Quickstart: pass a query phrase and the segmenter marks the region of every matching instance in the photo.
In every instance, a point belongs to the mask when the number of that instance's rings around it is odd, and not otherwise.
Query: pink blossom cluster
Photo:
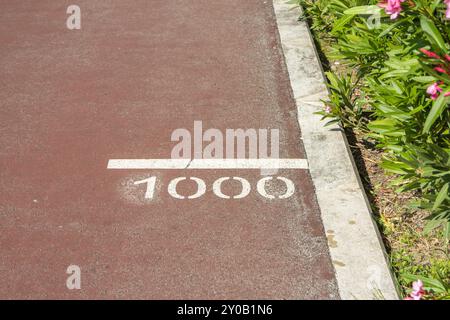
[[[386,14],[390,15],[391,20],[392,19],[396,19],[399,15],[402,10],[402,5],[400,4],[406,1],[404,0],[381,0],[381,1],[382,2],[378,3],[378,6],[385,9]],[[446,14],[445,12],[446,19],[450,19],[450,0],[444,0],[444,2],[446,6]]]
[[[385,9],[386,14],[390,15],[391,20],[392,19],[396,19],[402,10],[402,8],[401,3],[405,1],[406,0],[383,0],[377,5],[380,7]],[[450,0],[444,0],[446,1],[450,1]]]
[[[436,72],[448,75],[450,75],[450,69],[444,65],[450,63],[450,56],[446,54],[442,57],[436,53],[423,48],[419,50],[428,57],[434,60],[440,60],[437,65],[433,68]],[[431,99],[436,100],[439,96],[443,90],[440,86],[444,83],[440,82],[436,82],[427,87],[426,93],[430,95]],[[444,93],[445,98],[446,97],[450,96],[450,91]]]
[[[438,85],[443,84],[440,82],[438,83],[434,83],[429,86],[426,91],[430,96],[432,100],[436,100],[439,96],[442,91],[443,91],[441,87]],[[444,97],[446,97],[450,96],[450,91],[444,93]]]
[[[428,87],[426,91],[430,96],[432,100],[436,100],[439,97],[440,93],[444,90],[438,85],[441,85],[443,83],[441,82],[437,83],[434,83],[429,86]],[[444,93],[444,97],[449,97],[450,95],[450,91]]]
[[[418,281],[413,282],[412,289],[413,289],[409,296],[404,299],[405,300],[421,300],[425,294],[426,293],[423,287],[423,284],[421,280],[416,280]]]
[[[444,4],[445,3],[447,7],[446,8],[446,14],[445,12],[446,19],[450,19],[450,0],[444,0]]]
[[[436,100],[441,92],[442,92],[442,88],[440,86],[439,88],[439,83],[433,83],[427,88],[426,93],[430,95],[431,99]]]

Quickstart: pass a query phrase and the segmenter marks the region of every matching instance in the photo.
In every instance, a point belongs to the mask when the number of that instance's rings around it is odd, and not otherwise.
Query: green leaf
[[[344,11],[344,14],[349,15],[353,15],[364,14],[368,15],[369,14],[375,14],[381,11],[381,8],[376,5],[369,5],[365,6],[360,6],[354,7]]]
[[[325,127],[330,126],[334,124],[339,123],[340,121],[339,119],[335,119],[330,121],[329,121],[324,125]]]
[[[382,32],[378,35],[378,38],[380,38],[384,36],[390,32],[394,29],[401,24],[405,22],[405,20],[409,22],[410,19],[411,21],[411,18],[407,18],[409,19],[401,19],[396,22],[391,24]]]
[[[325,72],[326,75],[332,87],[337,88],[335,89],[339,88],[339,85],[340,83],[337,77],[331,72]]]
[[[428,290],[432,290],[436,292],[437,293],[446,293],[447,291],[445,285],[440,281],[439,280],[426,277],[422,276],[405,273],[401,275],[404,280],[412,282],[415,281],[420,280],[422,281],[425,289]]]
[[[435,79],[435,78],[431,76],[416,76],[418,77],[413,77],[412,80],[422,83],[430,83],[436,80]]]
[[[348,9],[349,6],[345,4],[341,1],[337,0],[333,0],[332,4],[334,5],[332,6],[336,6],[341,8]]]
[[[448,197],[449,187],[449,183],[446,183],[441,189],[439,193],[437,195],[432,209],[433,211],[437,209]]]
[[[381,163],[381,167],[387,171],[397,174],[406,174],[408,173],[404,170],[404,166],[402,163],[389,161],[384,161]]]
[[[437,7],[438,7],[441,2],[441,0],[434,0],[432,4],[431,5],[432,12],[434,12]]]
[[[426,235],[427,234],[429,233],[435,229],[445,225],[447,222],[446,220],[442,219],[435,219],[427,221],[427,222],[424,227],[423,231]]]
[[[331,31],[332,34],[342,30],[347,23],[352,20],[354,16],[352,15],[344,15],[335,22],[332,30]]]
[[[432,107],[426,119],[423,130],[423,133],[428,133],[435,122],[443,112],[447,106],[447,101],[446,97],[442,94],[441,94],[438,99],[434,102]]]
[[[378,133],[385,134],[393,133],[402,135],[405,132],[401,130],[398,130],[398,123],[395,119],[391,118],[386,118],[384,119],[374,120],[368,124],[368,128],[373,131]]]
[[[384,147],[387,149],[392,150],[396,152],[401,152],[403,149],[403,147],[398,145],[389,145],[389,144]]]
[[[444,235],[445,239],[450,240],[450,222],[447,222],[444,227]]]
[[[434,24],[431,20],[424,16],[421,16],[420,23],[423,30],[429,37],[432,42],[439,47],[442,51],[442,52],[446,52],[447,51],[445,42],[444,41],[440,33]]]

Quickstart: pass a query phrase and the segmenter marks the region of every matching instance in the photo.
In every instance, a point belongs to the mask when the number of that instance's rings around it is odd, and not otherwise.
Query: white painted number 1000
[[[242,199],[249,195],[251,191],[251,186],[249,181],[240,177],[222,177],[214,181],[212,188],[214,194],[218,197],[224,199]],[[187,177],[178,177],[169,182],[167,190],[170,196],[176,199],[195,199],[203,196],[206,192],[206,184],[204,180],[196,177],[188,177],[191,180],[197,183],[197,189],[195,193],[187,196],[181,195],[177,192],[177,186],[180,181],[187,180]],[[285,193],[277,196],[270,194],[266,191],[266,183],[274,178],[272,177],[264,177],[257,182],[256,188],[258,193],[263,197],[269,199],[286,199],[292,196],[295,191],[295,185],[290,179],[283,177],[277,177],[275,178],[285,183],[286,187]],[[146,184],[145,199],[153,199],[156,185],[156,177],[153,176],[148,178],[134,182],[135,185]],[[226,181],[230,179],[241,182],[241,192],[236,195],[227,195],[222,192],[222,184]]]

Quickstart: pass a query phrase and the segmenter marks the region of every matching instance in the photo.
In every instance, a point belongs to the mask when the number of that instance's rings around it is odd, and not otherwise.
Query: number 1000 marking
[[[241,199],[247,197],[251,191],[251,185],[249,181],[240,177],[222,177],[213,182],[212,188],[213,192],[217,197],[224,199]],[[203,196],[206,192],[206,184],[204,180],[196,177],[188,177],[191,180],[197,183],[197,189],[195,193],[187,196],[181,195],[177,192],[177,186],[180,181],[187,180],[187,177],[179,177],[173,179],[169,182],[167,190],[170,196],[176,199],[195,199]],[[276,177],[276,179],[284,182],[286,186],[286,190],[284,194],[276,196],[268,193],[266,189],[266,183],[275,178],[271,177],[264,177],[257,182],[256,187],[258,194],[263,197],[269,199],[286,199],[292,196],[295,192],[295,185],[290,179],[283,177]],[[153,199],[156,185],[156,176],[152,176],[148,178],[134,182],[134,185],[146,184],[145,199]],[[222,192],[222,185],[225,181],[232,180],[230,179],[241,182],[241,192],[236,195],[227,195]]]

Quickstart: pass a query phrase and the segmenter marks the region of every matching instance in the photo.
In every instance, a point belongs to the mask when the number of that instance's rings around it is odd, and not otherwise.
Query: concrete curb
[[[377,228],[372,218],[372,214],[344,134],[337,126],[325,127],[321,117],[313,113],[323,109],[322,99],[327,99],[328,93],[323,72],[307,23],[297,21],[302,9],[294,8],[284,0],[273,0],[274,7],[279,33],[294,97],[298,111],[298,119],[309,164],[323,223],[329,242],[330,253],[334,266],[341,299],[398,299],[398,295],[387,259],[386,253]]]

